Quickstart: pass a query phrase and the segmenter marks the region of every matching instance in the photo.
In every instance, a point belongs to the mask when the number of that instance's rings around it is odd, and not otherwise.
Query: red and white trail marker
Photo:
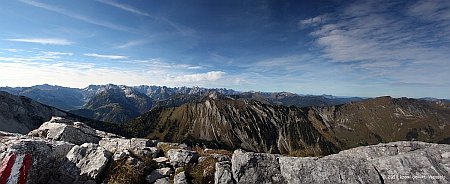
[[[32,164],[32,158],[31,154],[28,153],[24,154],[20,154],[12,153],[4,158],[1,164],[0,169],[0,184],[25,184],[27,180],[28,172]]]

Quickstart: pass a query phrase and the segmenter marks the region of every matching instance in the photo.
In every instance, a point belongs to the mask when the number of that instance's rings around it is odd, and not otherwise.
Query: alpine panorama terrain
[[[0,97],[0,137],[1,181],[14,183],[22,180],[26,183],[268,183],[450,183],[450,101],[443,99],[422,99],[382,97],[367,98],[300,95],[289,93],[241,92],[227,89],[187,88],[172,88],[156,86],[121,86],[109,84],[89,87],[82,89],[45,85],[22,88],[1,88]]]
[[[2,0],[0,9],[0,184],[411,184],[450,184],[450,0],[158,0]]]

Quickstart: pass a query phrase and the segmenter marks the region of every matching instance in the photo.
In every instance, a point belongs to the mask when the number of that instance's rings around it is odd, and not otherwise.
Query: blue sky
[[[197,1],[172,0],[164,1],[132,1],[92,0],[68,1],[21,0],[17,1],[2,1],[0,8],[0,86],[29,86],[43,83],[81,88],[91,84],[105,84],[186,86],[223,87],[246,91],[286,91],[304,94],[329,94],[343,96],[374,96],[389,95],[393,96],[450,98],[450,1],[389,1],[385,0],[355,1],[324,0],[316,1],[215,1],[211,0]]]

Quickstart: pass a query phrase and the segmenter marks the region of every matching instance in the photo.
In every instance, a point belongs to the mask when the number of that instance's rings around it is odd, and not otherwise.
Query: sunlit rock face
[[[419,142],[402,141],[355,148],[343,151],[339,153],[323,157],[288,157],[280,155],[246,152],[239,150],[234,152],[231,164],[233,178],[226,180],[219,178],[223,181],[229,181],[233,179],[238,183],[351,183],[448,183],[450,180],[450,145]],[[226,170],[218,170],[218,172],[226,172]]]
[[[382,97],[341,105],[325,107],[308,107],[300,108],[292,106],[270,105],[255,100],[223,98],[217,99],[207,97],[200,102],[188,103],[176,107],[155,109],[126,124],[126,128],[130,130],[130,135],[138,137],[146,137],[171,142],[183,142],[200,143],[220,147],[226,147],[234,149],[241,148],[248,151],[287,154],[298,156],[313,156],[333,154],[346,149],[385,142],[408,140],[415,140],[438,143],[450,143],[450,107],[449,103],[437,103],[430,101],[414,99]]]

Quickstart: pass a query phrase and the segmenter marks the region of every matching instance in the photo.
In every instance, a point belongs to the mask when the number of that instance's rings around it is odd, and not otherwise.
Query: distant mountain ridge
[[[241,92],[230,89],[220,88],[182,87],[150,86],[143,85],[139,86],[130,86],[109,84],[105,85],[91,85],[82,89],[48,85],[47,84],[28,87],[19,87],[15,88],[7,87],[1,87],[0,91],[6,91],[15,95],[26,96],[37,101],[87,118],[116,123],[122,123],[131,120],[153,108],[162,106],[173,107],[181,105],[188,102],[198,102],[211,93],[216,93],[234,98],[238,98],[253,99],[264,103],[289,106],[292,105],[299,107],[314,106],[326,106],[342,104],[360,100],[362,98],[340,98],[327,95],[318,95],[320,96],[308,95],[304,96],[285,92],[272,93],[264,92]]]
[[[194,101],[172,106],[161,105],[156,107],[133,120],[120,125],[87,119],[37,102],[27,97],[13,95],[6,92],[0,92],[0,130],[20,133],[27,132],[39,126],[53,116],[61,116],[84,122],[97,129],[129,137],[143,137],[173,142],[183,142],[189,145],[206,145],[212,147],[233,149],[238,148],[257,152],[280,153],[300,156],[327,155],[347,149],[365,145],[370,145],[384,142],[417,140],[427,142],[450,144],[450,103],[445,101],[401,98],[381,97],[353,102],[341,105],[304,107],[273,105],[247,98],[235,98],[217,93],[209,93],[194,99]],[[131,96],[138,92],[112,87],[98,93],[102,94],[111,90]]]

